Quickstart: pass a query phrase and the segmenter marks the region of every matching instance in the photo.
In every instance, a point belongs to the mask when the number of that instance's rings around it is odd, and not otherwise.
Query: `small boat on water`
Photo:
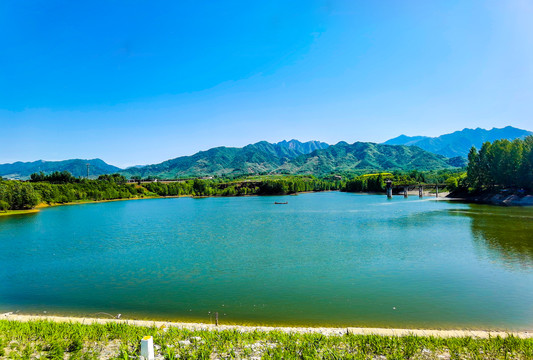
[[[276,202],[273,204],[288,204],[288,202]]]

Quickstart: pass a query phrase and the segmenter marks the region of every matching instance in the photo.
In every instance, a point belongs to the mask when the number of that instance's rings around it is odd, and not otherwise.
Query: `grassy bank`
[[[60,203],[40,203],[34,208],[38,209],[42,209],[52,207],[62,206],[75,205],[87,204],[98,203],[102,203],[122,201],[138,200],[153,199],[168,198],[166,197],[161,197],[157,195],[152,196],[138,197],[124,198],[108,200],[79,200],[70,202]],[[174,197],[187,197],[185,196],[171,196]]]
[[[438,337],[359,335],[348,333],[341,335],[326,335],[319,333],[291,333],[283,331],[241,331],[237,329],[215,331],[211,330],[193,330],[176,327],[149,327],[129,325],[115,322],[104,324],[59,323],[46,321],[36,321],[24,322],[5,320],[0,320],[0,358],[28,359],[42,357],[53,359],[62,359],[137,358],[139,354],[140,340],[143,336],[149,335],[153,336],[157,354],[164,359],[198,359],[239,358],[288,359],[372,359],[380,358],[401,359],[531,359],[533,355],[533,339],[523,339],[513,336],[482,339],[467,337],[444,338]]]
[[[37,209],[32,209],[28,210],[8,210],[4,212],[0,211],[0,217],[3,216],[22,215],[26,214],[30,214],[39,212],[39,210]]]

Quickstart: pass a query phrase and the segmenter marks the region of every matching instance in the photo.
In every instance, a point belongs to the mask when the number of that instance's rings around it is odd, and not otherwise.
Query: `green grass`
[[[0,216],[6,216],[17,215],[30,214],[39,212],[39,210],[37,209],[32,209],[28,210],[14,210],[0,211]]]
[[[533,359],[533,339],[522,339],[512,336],[504,338],[496,337],[487,339],[422,337],[413,336],[395,337],[347,334],[342,336],[325,336],[317,333],[305,334],[295,334],[278,331],[264,332],[259,331],[243,332],[236,330],[212,331],[196,331],[174,328],[145,327],[114,323],[85,325],[77,323],[58,323],[42,321],[23,322],[0,320],[0,358],[19,359],[41,358],[54,359],[93,359],[104,357],[123,359],[139,358],[140,340],[145,335],[153,335],[156,352],[166,359],[208,359],[212,358],[235,359],[249,358],[253,357],[267,359],[434,359],[442,358],[457,359]]]

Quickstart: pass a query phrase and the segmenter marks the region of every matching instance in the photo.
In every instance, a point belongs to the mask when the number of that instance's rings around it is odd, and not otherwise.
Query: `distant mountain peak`
[[[445,134],[438,137],[412,136],[401,135],[395,138],[388,140],[383,144],[396,145],[417,146],[425,150],[451,158],[459,156],[463,157],[467,157],[469,151],[472,146],[480,148],[483,142],[487,141],[492,142],[499,139],[513,140],[517,138],[523,138],[533,133],[529,131],[520,129],[511,126],[507,126],[503,128],[493,128],[490,130],[483,129],[478,127],[474,129],[466,128],[449,134]]]
[[[213,175],[244,175],[250,173],[326,174],[330,172],[380,170],[439,169],[464,166],[464,160],[456,157],[465,157],[472,146],[480,147],[483,142],[504,138],[510,140],[533,134],[529,131],[507,126],[501,129],[495,128],[488,130],[480,128],[462,130],[436,137],[401,135],[382,144],[367,142],[355,142],[351,144],[341,141],[334,145],[315,140],[303,142],[296,139],[284,140],[274,143],[262,141],[239,148],[221,146],[198,152],[192,155],[170,159],[158,164],[133,166],[124,170],[106,163],[100,159],[73,159],[61,161],[38,160],[33,162],[17,162],[10,164],[0,164],[0,177],[26,179],[33,173],[39,172],[68,171],[75,176],[86,176],[87,170],[86,163],[90,163],[90,175],[95,178],[99,175],[120,172],[127,176],[156,176],[162,178],[171,178]]]
[[[322,142],[316,141],[301,142],[293,139],[289,141],[285,140],[275,143],[270,143],[263,141],[248,145],[242,148],[227,148],[223,147],[215,148],[189,156],[172,159],[159,164],[136,168],[129,168],[121,172],[126,176],[132,176],[170,178],[222,175],[269,174],[277,173],[288,174],[306,174],[323,175],[335,172],[369,171],[382,170],[405,170],[418,169],[422,170],[443,169],[455,167],[442,156],[433,154],[418,148],[412,148],[405,146],[384,145],[366,142],[356,142],[351,145],[343,140],[332,146]]]
[[[283,146],[286,145],[294,145],[317,144],[321,144],[325,146],[325,147],[329,146],[328,144],[317,140],[311,140],[306,142],[302,142],[296,139],[292,139],[290,140],[283,140],[279,142],[272,144],[275,145]]]
[[[28,179],[31,174],[41,172],[41,171],[47,174],[56,171],[68,171],[74,176],[78,177],[87,175],[87,164],[90,164],[89,172],[91,177],[96,177],[100,175],[114,173],[122,170],[115,166],[110,165],[98,158],[93,159],[73,159],[58,161],[37,160],[32,162],[17,162],[10,164],[0,164],[0,176],[17,179]]]
[[[290,141],[285,140],[272,144],[280,150],[285,149],[289,150],[292,152],[288,157],[294,157],[305,154],[308,154],[316,150],[324,149],[330,146],[329,144],[322,142],[314,140],[304,142],[294,139],[288,140]]]

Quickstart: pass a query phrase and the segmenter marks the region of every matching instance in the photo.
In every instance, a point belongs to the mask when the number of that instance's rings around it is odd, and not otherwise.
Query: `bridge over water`
[[[396,192],[402,194],[407,198],[408,196],[408,192],[418,189],[419,197],[423,197],[424,190],[435,189],[435,196],[439,198],[439,188],[443,190],[446,186],[446,184],[437,184],[439,183],[431,184],[393,184],[392,181],[388,180],[386,182],[386,192],[388,198],[392,198],[393,190],[396,190]]]

